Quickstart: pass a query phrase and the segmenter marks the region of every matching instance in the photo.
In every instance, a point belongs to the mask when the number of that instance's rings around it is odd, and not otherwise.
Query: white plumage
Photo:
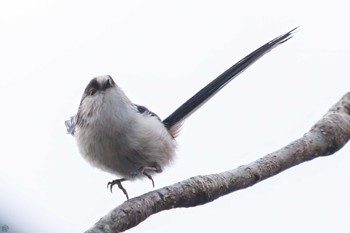
[[[174,139],[158,118],[145,113],[139,113],[136,106],[131,102],[120,88],[115,83],[109,75],[95,78],[101,88],[105,82],[113,83],[105,90],[98,90],[92,95],[87,95],[81,103],[78,118],[81,117],[82,125],[77,124],[75,134],[80,152],[86,160],[94,166],[106,171],[128,179],[132,179],[140,177],[136,173],[140,168],[151,167],[158,168],[158,173],[174,158],[176,143]],[[147,171],[151,174],[155,171]]]

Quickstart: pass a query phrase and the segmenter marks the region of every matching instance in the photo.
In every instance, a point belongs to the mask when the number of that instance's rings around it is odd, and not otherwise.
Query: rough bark
[[[331,155],[340,149],[346,144],[350,137],[350,91],[337,103],[301,138],[292,142],[286,146],[251,163],[222,173],[195,177],[174,184],[142,195],[131,199],[125,202],[111,211],[103,217],[90,229],[85,233],[112,233],[121,232],[131,228],[137,225],[153,214],[165,210],[182,207],[192,207],[210,202],[222,196],[251,186],[263,180],[273,176],[285,170],[301,163],[318,157]]]

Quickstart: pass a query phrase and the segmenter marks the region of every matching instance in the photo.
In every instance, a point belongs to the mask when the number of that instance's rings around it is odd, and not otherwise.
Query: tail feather
[[[293,37],[293,33],[298,28],[296,27],[290,31],[272,40],[254,51],[245,57],[227,70],[203,88],[183,104],[164,120],[162,121],[165,126],[174,137],[176,137],[181,127],[183,121],[205,103],[227,84],[261,57],[279,45],[285,42]]]

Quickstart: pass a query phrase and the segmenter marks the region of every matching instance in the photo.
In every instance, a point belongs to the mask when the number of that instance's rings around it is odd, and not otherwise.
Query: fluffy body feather
[[[158,168],[158,172],[161,172],[161,168],[169,164],[174,157],[176,144],[173,137],[163,125],[159,118],[145,112],[139,113],[137,107],[131,102],[120,88],[114,85],[104,90],[97,91],[93,96],[87,95],[81,103],[78,116],[75,134],[80,152],[86,160],[94,166],[106,171],[130,180],[141,176],[137,176],[136,172],[142,167],[151,167]],[[103,76],[95,78],[100,86],[108,80],[114,83],[110,76]]]

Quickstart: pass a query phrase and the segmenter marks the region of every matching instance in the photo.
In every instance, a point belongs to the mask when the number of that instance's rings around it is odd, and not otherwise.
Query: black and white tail
[[[295,28],[290,31],[272,40],[254,51],[235,64],[211,82],[189,99],[164,120],[162,121],[165,126],[174,137],[176,137],[181,127],[182,122],[189,116],[199,108],[207,101],[212,97],[221,89],[242,72],[260,58],[267,53],[279,45],[285,42],[294,36],[293,34],[297,28]]]

